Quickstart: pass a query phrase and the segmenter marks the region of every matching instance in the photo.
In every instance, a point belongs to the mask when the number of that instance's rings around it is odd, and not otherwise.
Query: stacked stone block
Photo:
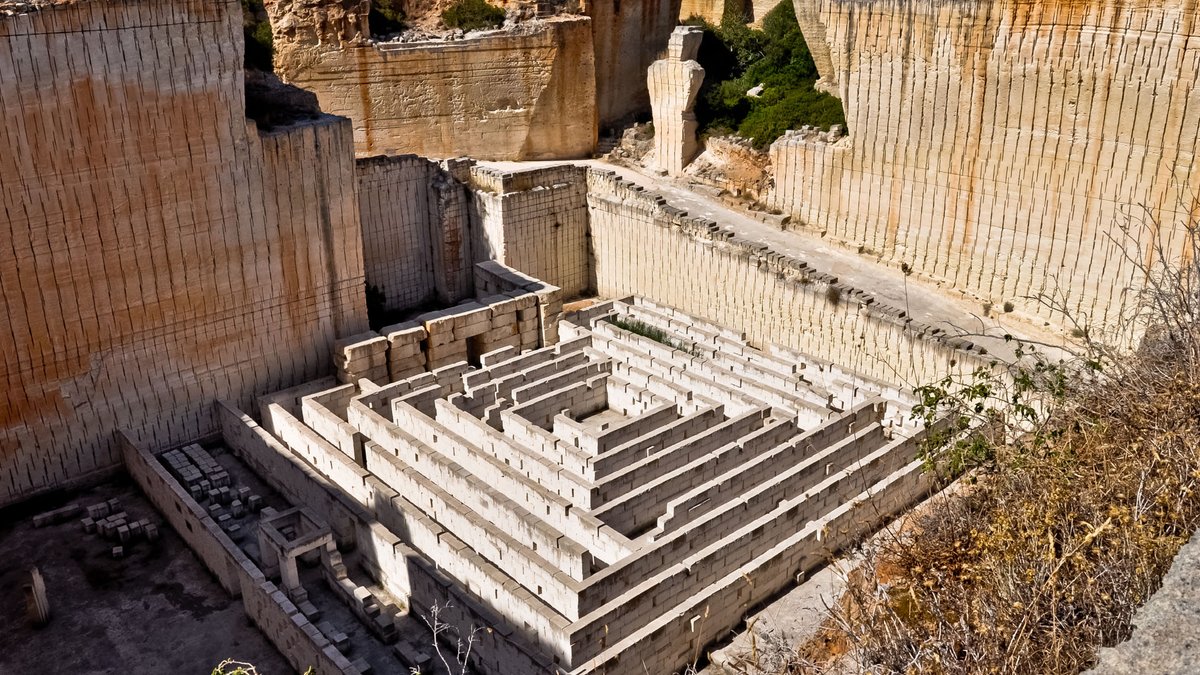
[[[387,341],[387,359],[390,381],[405,379],[426,371],[428,360],[424,347],[428,332],[422,324],[416,321],[410,321],[383,328],[380,333]]]
[[[567,297],[583,294],[593,286],[588,236],[586,169],[572,165],[560,165],[517,172],[505,172],[487,167],[475,166],[470,168],[470,182],[479,219],[474,245],[477,259],[490,259],[562,289]]]
[[[353,383],[363,378],[379,383],[387,381],[389,374],[388,348],[389,344],[387,339],[373,332],[367,332],[341,339],[333,344],[333,359],[339,381],[345,383]]]
[[[671,176],[680,176],[688,163],[695,157],[699,148],[697,135],[698,123],[693,108],[706,72],[696,60],[703,34],[701,29],[689,26],[680,26],[670,36],[666,58],[653,63],[648,72],[648,78],[654,125],[654,162],[658,169]]]
[[[517,309],[518,331],[521,336],[522,348],[528,348],[532,343],[532,331],[537,330],[537,345],[544,347],[558,343],[558,325],[563,309],[563,293],[561,289],[496,261],[486,261],[475,266],[475,281],[477,292],[481,294],[505,294],[518,299]],[[536,299],[536,307],[530,305],[530,301],[521,297],[531,293]]]
[[[478,363],[483,355],[501,350],[511,350],[516,353],[556,342],[558,338],[558,323],[562,313],[561,292],[558,288],[521,274],[497,263],[489,262],[476,266],[476,285],[485,294],[476,300],[419,315],[408,321],[383,328],[379,333],[367,332],[336,341],[333,356],[339,382],[352,383],[364,378],[381,385],[467,361]]]
[[[738,622],[743,612],[874,528],[925,493],[916,449],[924,433],[895,412],[911,405],[898,391],[844,371],[822,370],[824,363],[785,350],[756,350],[742,335],[658,303],[633,298],[598,304],[562,323],[560,344],[522,352],[510,346],[483,355],[476,366],[443,364],[436,354],[426,365],[432,369],[386,385],[301,399],[345,402],[327,408],[364,439],[361,458],[339,451],[340,423],[309,428],[283,405],[273,404],[263,411],[278,439],[277,451],[296,457],[357,503],[360,547],[370,545],[373,572],[388,591],[421,608],[442,602],[448,587],[429,596],[410,571],[414,554],[452,577],[463,631],[483,616],[504,640],[479,646],[476,665],[497,673],[552,672],[553,666],[574,674],[630,672],[630,653],[649,672],[674,672]],[[481,336],[487,310],[516,300],[497,295],[495,301],[435,313],[393,334],[419,336],[464,358],[456,339]],[[480,287],[495,289],[524,280],[493,265],[479,268]],[[273,398],[295,401],[297,389]],[[744,579],[755,580],[748,598]]]

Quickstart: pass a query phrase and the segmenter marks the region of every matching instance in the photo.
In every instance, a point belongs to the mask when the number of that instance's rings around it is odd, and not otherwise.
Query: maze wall
[[[1116,226],[1149,216],[1158,221],[1167,250],[1177,256],[1181,248],[1180,226],[1200,212],[1200,12],[1194,0],[1156,2],[1005,0],[964,3],[956,0],[796,0],[797,17],[826,86],[844,101],[849,135],[832,144],[813,134],[794,133],[772,146],[776,190],[771,204],[796,216],[802,224],[878,254],[886,263],[911,265],[918,273],[947,282],[996,303],[1011,301],[1049,317],[1049,311],[1021,299],[1037,293],[1063,291],[1071,310],[1099,321],[1112,320],[1123,290],[1136,280],[1132,260],[1153,260],[1148,236],[1127,240]]]
[[[262,134],[245,118],[240,5],[233,0],[107,0],[53,6],[33,13],[0,17],[0,318],[0,389],[0,504],[119,465],[121,459],[112,434],[119,427],[155,446],[194,438],[215,428],[210,402],[219,396],[249,403],[251,395],[316,376],[330,369],[328,354],[335,337],[365,329],[360,226],[355,196],[351,130],[347,120],[326,117]]]
[[[521,353],[510,348],[484,355],[475,369],[462,362],[385,383],[333,386],[320,382],[263,398],[263,420],[282,445],[366,510],[363,526],[382,531],[371,546],[375,576],[391,591],[423,609],[454,596],[458,609],[451,621],[463,635],[481,620],[495,638],[476,646],[472,656],[483,672],[515,675],[535,672],[620,673],[678,671],[739,622],[743,614],[919,498],[929,488],[916,453],[924,432],[909,425],[910,401],[898,390],[779,346],[755,349],[738,333],[641,298],[597,304],[561,323],[559,344]],[[442,590],[418,586],[411,561],[396,567],[402,547],[455,580]]]

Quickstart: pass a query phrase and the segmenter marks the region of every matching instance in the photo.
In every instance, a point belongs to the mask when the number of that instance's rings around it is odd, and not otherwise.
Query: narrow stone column
[[[27,615],[31,623],[36,627],[40,627],[48,623],[50,616],[50,609],[44,582],[38,567],[31,567],[29,571],[30,579],[24,588],[25,593]]]
[[[657,167],[671,176],[678,176],[697,153],[697,121],[692,109],[706,73],[695,59],[703,37],[702,29],[696,27],[680,26],[670,36],[667,58],[653,63],[648,72],[648,84],[651,100],[655,132],[654,143],[654,156]]]

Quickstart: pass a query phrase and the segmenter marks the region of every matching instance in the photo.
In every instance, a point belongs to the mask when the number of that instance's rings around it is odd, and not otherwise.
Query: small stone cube
[[[114,546],[111,551],[111,554],[114,559],[122,559],[125,555],[125,551],[123,546]]]

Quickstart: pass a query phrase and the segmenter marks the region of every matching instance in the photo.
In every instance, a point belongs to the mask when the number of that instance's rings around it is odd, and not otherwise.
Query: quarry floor
[[[904,309],[916,320],[968,338],[998,357],[1011,356],[1013,345],[1001,339],[1005,333],[1050,345],[1063,345],[1065,341],[1062,335],[1045,327],[1045,321],[1017,313],[984,317],[982,303],[953,289],[911,276],[810,231],[795,229],[781,230],[696,189],[685,180],[676,180],[600,160],[581,160],[572,163],[615,172],[623,178],[664,197],[669,204],[694,216],[702,216],[730,229],[741,238],[768,246],[771,250],[803,260],[818,271],[835,276],[844,283],[874,295],[878,302]],[[479,162],[484,165],[506,170],[526,169],[565,163],[560,161],[533,162]]]
[[[207,674],[225,658],[252,662],[263,675],[291,673],[291,667],[245,615],[241,602],[231,598],[209,574],[184,543],[126,477],[88,490],[37,500],[0,512],[0,649],[0,673],[160,675],[164,673]],[[121,508],[135,518],[148,518],[158,526],[162,537],[156,542],[139,541],[126,546],[127,557],[118,561],[110,557],[113,544],[97,535],[83,533],[79,516],[60,524],[34,528],[31,520],[36,514],[71,503],[91,505],[116,496],[121,502]],[[46,627],[34,629],[25,618],[23,588],[28,579],[27,569],[36,565],[43,575],[52,616]]]

